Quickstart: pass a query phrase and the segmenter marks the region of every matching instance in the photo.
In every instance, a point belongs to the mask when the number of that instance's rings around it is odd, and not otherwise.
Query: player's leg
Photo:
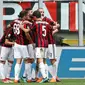
[[[26,82],[31,82],[31,67],[32,63],[31,65],[29,58],[25,60],[24,59],[25,65],[25,73],[24,71],[25,76],[24,74],[23,76],[25,80],[23,81]],[[27,79],[25,79],[25,78],[26,78]]]
[[[14,50],[14,58],[16,59],[15,70],[15,77],[14,81],[15,83],[19,83],[19,76],[21,68],[21,65],[23,53],[24,49],[23,49],[22,45],[15,44],[13,48]]]
[[[19,77],[21,66],[22,58],[16,58],[16,62],[15,69],[15,78],[14,82],[17,83],[19,83]]]
[[[62,48],[60,47],[56,47],[56,45],[54,43],[55,47],[55,53],[56,65],[56,81],[58,82],[62,81],[58,78],[58,67],[59,63],[62,50]]]
[[[46,76],[45,70],[45,66],[43,62],[43,59],[45,55],[45,49],[43,48],[38,48],[34,49],[36,50],[36,56],[39,66],[39,71],[41,72],[43,79],[41,82],[38,83],[40,83],[48,81],[47,74]]]
[[[48,54],[48,48],[45,48],[45,49],[44,53],[45,51],[44,55],[45,53],[44,57],[45,55],[44,60],[45,68],[45,72],[47,76],[48,79],[48,66],[46,61]]]
[[[12,82],[10,78],[10,75],[12,66],[14,59],[14,52],[13,48],[10,48],[9,56],[8,56],[7,60],[8,60],[6,73],[6,79],[10,81],[8,82]]]
[[[47,55],[47,51],[48,51],[46,47],[44,50],[44,56],[43,61],[45,68],[45,73],[48,79],[48,66],[46,62]],[[41,80],[43,79],[41,75],[40,78],[39,76],[37,82],[43,81]],[[39,74],[39,71],[38,72]]]
[[[36,58],[32,59],[34,60],[32,64],[32,81],[35,82],[36,82],[37,78],[36,77]]]
[[[6,83],[10,83],[9,82],[6,78],[5,72],[6,70],[5,63],[9,54],[10,50],[10,48],[5,47],[1,47],[0,62],[0,68],[1,72],[0,70],[1,75],[2,79],[1,77],[2,81],[2,82]]]
[[[49,70],[52,70],[52,74],[51,72],[52,76],[52,80],[51,78],[50,82],[56,82],[56,59],[50,59],[52,65],[52,69]]]
[[[10,83],[14,83],[13,82],[10,77],[11,70],[13,63],[13,61],[7,60],[6,67],[6,73],[5,71],[6,77],[6,81],[7,79]]]
[[[24,82],[28,81],[26,82],[31,82],[32,76],[32,71],[31,73],[32,68],[32,64],[34,60],[33,57],[34,57],[34,53],[32,44],[30,44],[26,47],[28,48],[27,51],[28,49],[29,58],[25,60],[24,59],[25,64],[25,68],[24,73],[22,78],[24,81]]]
[[[52,59],[51,64],[49,67],[49,71],[52,76],[52,80],[51,78],[50,82],[56,82],[56,63],[54,66],[53,63],[57,60],[53,60],[55,56],[54,51],[54,45],[53,44],[49,44],[48,47],[48,56],[51,61]]]
[[[49,70],[52,75],[52,80],[51,78],[50,82],[54,82],[54,80],[59,81],[60,81],[60,80],[57,75],[58,65],[58,60],[55,59],[59,56],[60,56],[61,50],[57,49],[56,51],[56,47],[54,43],[53,48],[53,57],[50,58],[51,63],[52,65],[51,69],[52,69],[52,73],[51,70],[50,70]],[[59,54],[59,55],[58,56],[58,54]]]
[[[36,64],[37,60],[35,56],[35,44],[29,44],[29,53],[32,65],[33,63],[34,65],[32,69],[33,77],[32,76],[33,81],[37,81],[39,77],[37,74],[39,74],[38,69],[36,70],[35,68],[37,67],[35,66],[39,64]]]
[[[30,56],[28,61],[30,69],[30,71],[28,71],[27,79],[29,80],[27,80],[28,82],[32,81],[32,64],[34,61],[34,49],[33,44],[29,44],[28,46],[28,50],[29,56]]]
[[[40,75],[39,65],[37,61],[36,64],[36,81],[37,83],[41,82],[43,78],[42,75]]]

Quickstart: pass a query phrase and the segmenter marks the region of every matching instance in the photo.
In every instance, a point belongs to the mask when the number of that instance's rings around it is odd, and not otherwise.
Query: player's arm
[[[30,30],[29,26],[28,29],[24,28],[24,24],[20,24],[20,28],[26,33],[28,33]]]
[[[53,34],[59,31],[59,29],[58,29],[60,26],[57,22],[56,25],[53,26],[53,29],[52,34]]]
[[[55,25],[53,25],[53,29],[59,29],[60,26],[59,23],[55,22]]]
[[[43,20],[49,23],[53,28],[53,30],[56,30],[53,32],[58,32],[60,26],[59,23],[56,22],[46,17],[43,19]]]
[[[52,35],[58,32],[58,29],[56,29],[52,31]]]
[[[26,36],[29,41],[33,43],[33,41],[29,33],[25,33]]]
[[[29,33],[30,29],[29,27],[25,28],[23,23],[22,25],[21,23],[20,27],[25,33],[26,36],[29,41],[33,43],[33,41]]]
[[[5,36],[5,44],[10,45],[14,45],[15,42],[14,41],[10,41],[10,38],[12,34],[13,36],[12,32],[12,28],[8,29],[8,30]]]
[[[5,44],[10,45],[14,45],[15,43],[16,42],[12,42],[8,40],[10,39],[5,39]]]
[[[57,23],[49,18],[46,17],[42,20],[47,22],[52,26],[53,26]]]

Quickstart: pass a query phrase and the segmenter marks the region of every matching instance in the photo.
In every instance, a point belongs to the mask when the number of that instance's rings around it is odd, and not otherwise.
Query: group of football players
[[[16,63],[14,69],[14,82],[16,83],[20,82],[20,80],[19,76],[21,68],[22,62],[26,63],[25,64],[25,67],[22,79],[25,81],[23,82],[32,82],[32,71],[31,73],[32,63],[35,62],[36,62],[36,76],[35,78],[36,82],[40,83],[47,82],[53,82],[60,81],[56,74],[57,70],[58,69],[56,69],[58,65],[56,64],[57,60],[56,48],[55,41],[53,37],[53,36],[57,31],[58,33],[59,24],[56,22],[44,16],[44,12],[43,8],[40,8],[36,10],[33,12],[31,8],[27,8],[27,9],[21,11],[18,16],[19,18],[14,20],[9,24],[4,32],[4,34],[0,40],[1,49],[0,56],[0,70],[1,78],[2,82],[6,83],[13,82],[10,78],[10,74],[12,66],[14,59],[16,59]],[[46,62],[46,58],[49,58],[52,65],[50,66],[48,66]],[[50,80],[47,73],[50,72],[52,76],[52,77]],[[39,71],[40,73],[41,71],[42,77],[37,76]],[[6,60],[8,63],[6,64],[8,64],[6,68],[5,66]]]

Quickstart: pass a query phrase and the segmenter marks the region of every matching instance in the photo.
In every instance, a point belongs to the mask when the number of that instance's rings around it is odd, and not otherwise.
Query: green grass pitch
[[[1,82],[0,81],[0,85],[85,85],[85,79],[62,79],[61,82],[51,83],[34,83],[36,82],[32,83],[24,83],[22,82],[17,84],[15,83],[11,83],[5,84]]]

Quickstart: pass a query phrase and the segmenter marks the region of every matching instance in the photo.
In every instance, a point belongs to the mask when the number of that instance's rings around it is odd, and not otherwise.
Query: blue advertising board
[[[78,46],[77,48],[75,47],[71,48],[73,47],[67,48],[69,47],[65,48],[62,48],[61,53],[62,54],[58,57],[61,57],[57,60],[59,61],[58,68],[58,73],[57,73],[60,78],[84,78],[85,76],[85,51],[84,47],[80,49]],[[15,60],[12,68],[11,77],[14,77],[14,72]],[[24,71],[24,62],[22,65],[22,69],[20,75],[21,77]],[[33,67],[35,67],[35,64],[33,64]],[[48,64],[50,64],[49,61],[48,59]]]
[[[85,76],[85,49],[63,49],[61,55],[59,64],[58,69],[58,76],[64,78],[84,78]]]

